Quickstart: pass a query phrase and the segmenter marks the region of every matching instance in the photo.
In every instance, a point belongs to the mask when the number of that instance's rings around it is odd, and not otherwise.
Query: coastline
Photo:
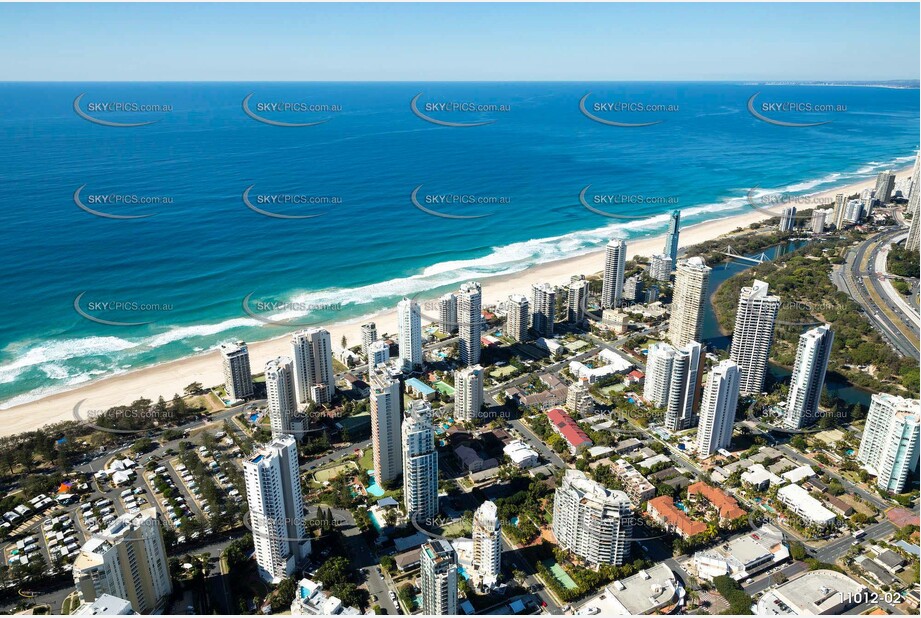
[[[220,354],[216,349],[204,353],[107,377],[0,411],[3,421],[0,436],[8,436],[36,429],[47,424],[75,419],[73,412],[75,406],[84,401],[87,408],[100,409],[126,404],[143,397],[155,400],[162,395],[168,399],[191,383],[199,382],[208,387],[222,383],[223,375]],[[484,305],[494,304],[514,293],[528,294],[532,283],[566,284],[573,274],[591,275],[602,271],[604,248],[592,252],[533,266],[516,273],[481,279]],[[774,216],[756,209],[738,214],[688,226],[681,229],[680,246],[685,247],[709,240]],[[379,333],[396,334],[395,307],[358,319],[327,325],[335,349],[344,334],[351,346],[360,341],[360,324],[369,321],[376,322]],[[257,374],[269,359],[281,355],[290,355],[289,333],[272,339],[249,343],[251,366]],[[628,258],[662,252],[665,234],[628,240]],[[833,199],[836,193],[851,194],[876,185],[874,178],[817,192],[809,197]],[[911,165],[895,171],[897,178],[911,173]],[[430,321],[433,312],[423,309],[423,323]],[[420,303],[435,298],[420,294],[416,298]]]

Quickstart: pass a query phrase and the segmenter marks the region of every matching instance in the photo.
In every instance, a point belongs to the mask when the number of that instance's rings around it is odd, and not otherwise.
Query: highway
[[[876,275],[876,256],[882,242],[887,244],[904,232],[902,227],[885,231],[863,242],[855,249],[849,250],[844,267],[833,271],[832,278],[837,287],[844,291],[863,307],[870,322],[900,354],[917,359],[921,359],[918,342],[919,330],[910,317],[894,304],[882,302],[887,296],[887,292]]]

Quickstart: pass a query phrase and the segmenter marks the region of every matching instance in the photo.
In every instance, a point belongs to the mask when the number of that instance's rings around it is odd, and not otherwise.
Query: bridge
[[[732,258],[756,264],[760,264],[771,259],[763,252],[754,258],[737,254],[733,251],[732,247],[727,245],[726,250],[717,252]]]

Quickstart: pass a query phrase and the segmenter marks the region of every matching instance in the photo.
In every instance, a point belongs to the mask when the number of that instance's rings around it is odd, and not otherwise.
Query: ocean
[[[0,305],[0,409],[102,377],[198,353],[232,339],[263,340],[300,326],[354,319],[393,305],[402,296],[437,290],[598,249],[614,236],[631,239],[664,233],[670,211],[680,208],[684,225],[751,210],[750,195],[804,195],[908,165],[919,145],[918,91],[867,87],[774,86],[732,83],[5,83],[0,84],[0,224],[0,278],[6,301]],[[766,117],[819,126],[785,127],[756,118],[746,107],[755,93],[754,109]],[[613,126],[596,119],[649,126]]]

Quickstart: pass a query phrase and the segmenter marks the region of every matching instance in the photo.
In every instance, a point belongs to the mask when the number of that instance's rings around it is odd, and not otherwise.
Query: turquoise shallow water
[[[266,339],[292,329],[266,322],[289,318],[306,325],[355,318],[394,304],[401,295],[453,287],[461,281],[520,271],[528,266],[598,249],[612,236],[634,238],[663,233],[669,210],[680,208],[686,225],[750,209],[746,195],[784,191],[800,195],[873,176],[877,171],[907,164],[918,146],[919,116],[917,90],[767,86],[722,83],[338,84],[15,84],[0,84],[0,222],[7,234],[0,246],[0,278],[7,303],[0,303],[0,408],[97,378],[203,351],[233,338]],[[829,125],[799,129],[778,127],[754,119],[745,105],[757,91],[765,102],[796,100],[845,105],[848,112],[829,115]],[[312,127],[283,128],[254,121],[242,111],[241,101],[251,92],[252,103],[294,101],[334,105],[342,110],[308,116],[326,123]],[[627,101],[671,105],[679,111],[616,115],[625,121],[664,120],[651,127],[621,129],[591,121],[579,111],[579,100],[590,91],[590,101]],[[414,116],[408,104],[421,91],[421,103],[464,101],[508,106],[508,112],[430,113],[448,121],[493,120],[493,124],[469,128],[440,127]],[[101,127],[73,113],[74,99],[83,92],[82,110],[96,101],[169,105],[171,112],[94,113],[111,121],[158,120],[155,124],[132,128]],[[599,202],[596,208],[630,218],[607,218],[580,205],[579,194],[589,184],[588,197],[630,196],[619,204]],[[130,220],[103,219],[78,208],[73,195],[80,188],[80,202],[102,213],[153,216]],[[417,196],[422,206],[455,216],[488,215],[475,219],[444,219],[424,213],[409,198],[420,185]],[[252,206],[280,215],[317,215],[309,219],[279,219],[254,212],[241,198],[248,187]],[[157,198],[159,203],[114,203],[106,196]],[[492,203],[444,203],[445,196],[469,196]],[[272,116],[283,121],[305,120],[303,113]],[[136,326],[103,324],[90,318]]]

